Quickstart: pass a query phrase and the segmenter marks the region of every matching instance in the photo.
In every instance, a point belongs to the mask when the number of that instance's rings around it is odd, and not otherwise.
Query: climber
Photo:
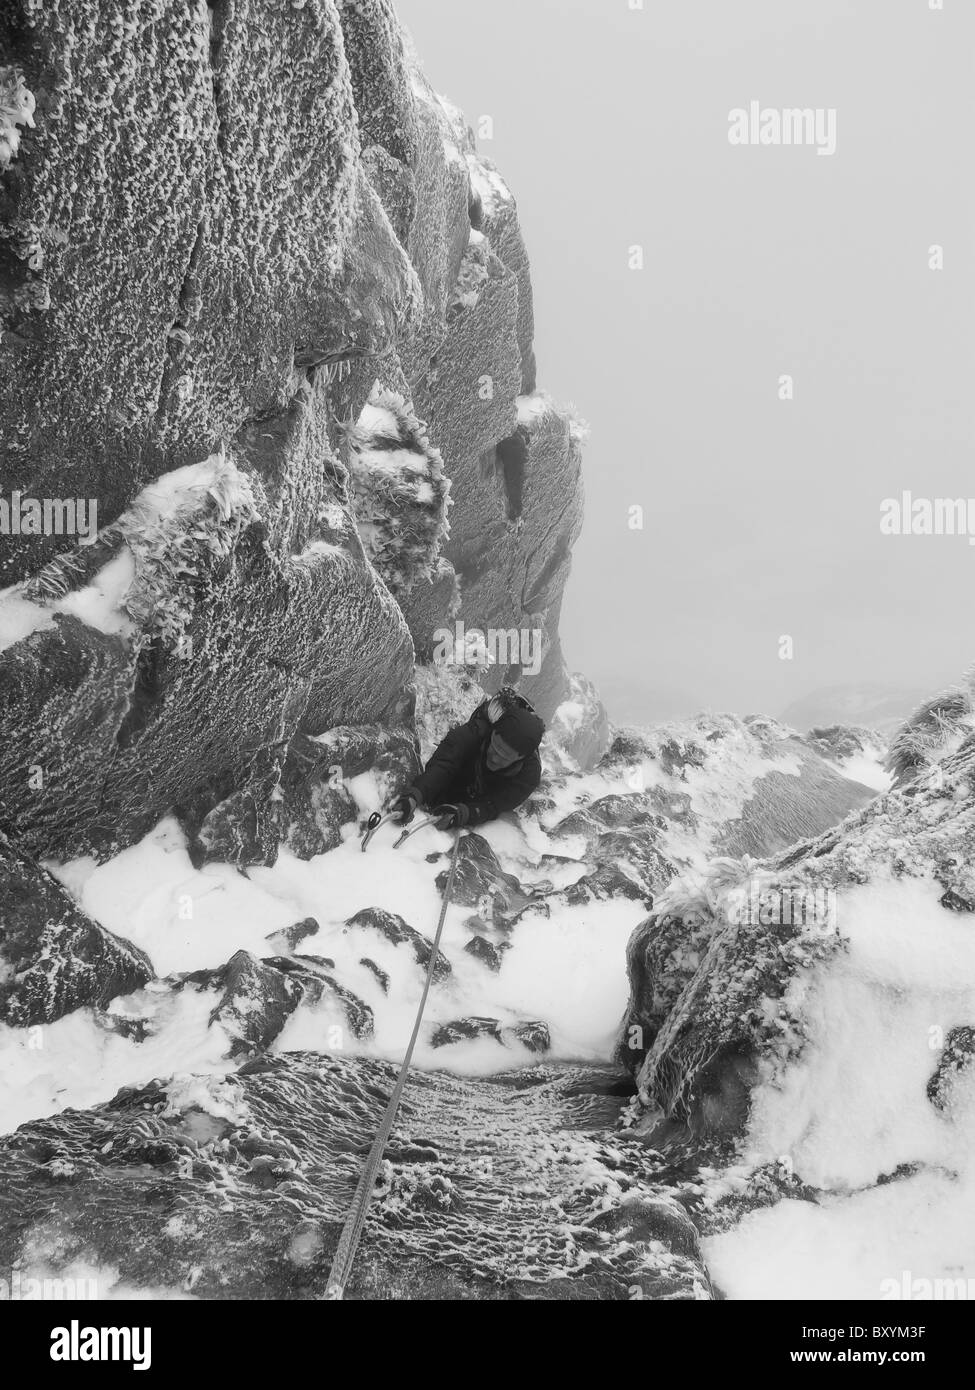
[[[538,751],[546,725],[524,698],[506,686],[498,695],[482,703],[467,722],[450,730],[429,760],[423,773],[395,799],[392,808],[395,820],[402,825],[410,824],[416,810],[429,808],[441,829],[481,825],[522,804],[537,788],[541,779],[541,763]]]

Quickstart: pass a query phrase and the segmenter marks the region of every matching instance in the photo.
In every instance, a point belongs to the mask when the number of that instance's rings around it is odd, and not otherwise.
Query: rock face
[[[284,957],[261,959],[241,950],[221,970],[198,972],[185,978],[188,983],[223,991],[210,1016],[210,1024],[222,1027],[230,1040],[229,1057],[237,1058],[265,1051],[280,1033],[289,1016],[303,1003],[316,1004],[326,995],[336,1002],[353,1036],[360,1039],[372,1034],[374,1025],[371,1010],[335,980],[329,971],[332,962],[314,957]]]
[[[501,970],[503,952],[508,943],[503,942],[496,944],[479,935],[474,935],[465,947],[465,951],[481,962],[495,974]]]
[[[348,920],[347,926],[373,931],[395,946],[404,945],[409,949],[417,963],[424,971],[428,970],[432,953],[432,947],[429,941],[397,914],[376,908],[365,908]],[[432,981],[441,982],[450,976],[452,969],[450,963],[442,951],[438,950],[432,973]]]
[[[476,908],[486,921],[501,924],[507,922],[532,901],[532,895],[526,892],[515,876],[504,871],[497,857],[484,837],[474,832],[468,832],[461,840],[452,897],[454,903]],[[437,890],[442,893],[446,887],[449,875],[445,869],[435,879]]]
[[[0,834],[0,1021],[15,1027],[50,1023],[81,1007],[106,1005],[113,997],[138,989],[154,976],[152,967],[145,954],[129,942],[110,933],[82,913],[56,881]]]
[[[975,1065],[975,1027],[964,1026],[951,1030],[945,1038],[943,1050],[936,1070],[928,1082],[927,1095],[937,1110],[944,1111],[950,1106],[954,1087]]]
[[[406,45],[389,0],[320,0],[201,6],[13,2],[0,19],[0,69],[9,92],[0,179],[0,475],[26,499],[97,503],[97,539],[28,520],[1,539],[0,583],[21,584],[0,615],[0,770],[6,826],[29,853],[62,857],[116,852],[174,808],[192,833],[197,862],[271,863],[281,844],[304,857],[330,849],[353,810],[327,767],[309,776],[308,745],[336,728],[365,730],[378,758],[384,737],[411,738],[413,661],[431,659],[437,629],[453,622],[520,635],[485,685],[515,679],[548,718],[571,692],[557,639],[559,604],[582,514],[580,425],[536,390],[530,275],[513,199],[500,175],[478,155],[460,114],[433,94]]]
[[[558,706],[550,728],[551,740],[567,754],[582,771],[587,771],[594,767],[610,745],[611,735],[608,715],[593,684],[584,676],[571,674],[569,696]]]
[[[834,725],[825,727],[814,727],[809,731],[808,742],[822,755],[840,763],[852,758],[872,753],[878,757],[885,748],[884,740],[875,731],[861,727],[841,725]]]
[[[431,1046],[435,1049],[483,1038],[490,1038],[501,1045],[520,1044],[530,1052],[543,1053],[550,1049],[551,1037],[546,1024],[536,1021],[527,1021],[506,1027],[497,1019],[475,1016],[449,1022],[438,1026],[431,1037]]]
[[[623,778],[627,791],[645,791],[648,805],[668,822],[679,822],[715,855],[764,857],[826,830],[874,799],[876,791],[845,776],[823,756],[823,752],[772,718],[709,715],[653,730],[618,730],[599,768]],[[700,801],[693,801],[693,788],[702,788]]]
[[[295,1053],[249,1061],[232,1081],[128,1090],[90,1112],[71,1111],[27,1125],[0,1142],[0,1257],[7,1268],[29,1267],[40,1251],[52,1271],[68,1270],[80,1259],[106,1281],[215,1299],[249,1297],[315,1299],[323,1296],[332,1255],[358,1177],[363,1137],[376,1128],[396,1072],[387,1062]],[[660,1156],[612,1128],[625,1102],[613,1098],[599,1070],[539,1068],[520,1073],[516,1085],[499,1078],[481,1082],[418,1073],[391,1137],[347,1294],[348,1298],[535,1300],[659,1298],[683,1300],[713,1297],[692,1221],[665,1189]],[[456,1115],[468,1118],[459,1144]]]
[[[821,832],[874,799],[875,791],[839,775],[813,755],[797,750],[802,769],[801,779],[791,773],[769,772],[756,783],[754,794],[743,806],[740,819],[728,825],[716,848],[726,854],[763,856],[783,850],[797,841]]]
[[[756,1086],[800,1063],[811,1032],[808,996],[847,950],[830,919],[765,920],[763,899],[858,885],[879,868],[896,877],[937,871],[931,907],[962,934],[975,900],[971,861],[975,734],[927,775],[811,839],[756,860],[716,853],[747,822],[762,844],[777,844],[776,804],[786,817],[810,790],[809,825],[842,816],[848,779],[817,780],[817,754],[774,723],[720,718],[617,738],[609,755],[585,778],[551,765],[545,790],[486,836],[465,835],[443,949],[433,958],[429,906],[444,882],[445,838],[407,859],[376,843],[370,857],[343,843],[329,861],[253,874],[260,894],[284,877],[283,926],[221,964],[138,987],[147,972],[109,976],[103,993],[78,994],[137,1084],[107,1103],[31,1121],[0,1142],[0,1261],[25,1270],[43,1254],[47,1271],[68,1277],[77,1264],[144,1291],[189,1291],[200,1297],[319,1297],[360,1166],[396,1073],[371,1053],[389,1047],[389,1021],[407,1016],[432,958],[434,981],[419,1045],[430,1053],[411,1073],[348,1293],[355,1298],[705,1299],[713,1294],[698,1239],[745,1208],[806,1194],[805,1179],[764,1165],[742,1180],[735,1142],[746,1125]],[[343,725],[321,735],[297,734],[270,805],[271,822],[330,836],[360,775],[398,777],[417,755],[414,732],[403,725]],[[632,995],[617,1055],[624,1068],[574,1066],[557,1060],[575,1041],[543,972],[572,966],[573,934],[638,923],[644,902],[654,910],[632,934],[628,961]],[[255,776],[251,801],[233,789],[197,824],[198,874],[238,890],[259,828]],[[919,1102],[947,1124],[970,1086],[974,1013],[958,1004],[946,1022],[941,1058],[925,1047]],[[425,740],[474,693],[459,679],[426,676],[416,722]],[[175,1037],[229,1074],[146,1081]],[[379,903],[375,874],[389,872],[417,907],[416,926]],[[542,974],[545,993],[521,1004],[524,958]],[[205,863],[218,844],[240,845],[239,872]],[[300,820],[302,773],[329,812]],[[491,1076],[464,1080],[447,1069],[475,1065]],[[336,906],[329,902],[329,872],[342,876]],[[126,949],[104,933],[95,943],[104,953]],[[191,867],[178,861],[171,880],[182,886]],[[175,828],[160,847],[182,851]],[[317,886],[310,901],[298,891],[300,879]],[[145,926],[138,894],[130,910]]]
[[[55,1272],[80,1262],[136,1287],[222,1297],[318,1298],[367,1146],[395,1078],[383,1009],[403,1013],[431,963],[435,986],[421,1042],[445,1069],[466,1059],[513,1069],[476,1080],[414,1069],[385,1159],[349,1296],[501,1299],[710,1298],[695,1218],[712,1202],[693,1165],[743,1134],[755,1090],[808,1053],[810,994],[849,949],[831,918],[765,920],[760,904],[852,890],[873,873],[934,878],[945,915],[961,933],[975,908],[972,808],[975,700],[971,687],[928,701],[894,747],[899,790],[883,797],[840,773],[878,753],[873,734],[828,723],[805,739],[771,719],[711,715],[652,731],[612,731],[595,688],[566,671],[558,633],[561,600],[582,515],[583,422],[538,388],[530,271],[513,196],[454,108],[430,90],[388,0],[242,0],[187,6],[172,0],[8,0],[0,9],[0,478],[0,686],[0,1022],[22,1028],[86,1009],[141,1085],[91,1109],[34,1121],[0,1141],[0,1268],[42,1257]],[[464,929],[447,954],[375,897],[351,834],[361,810],[411,779],[442,733],[503,683],[517,684],[550,724],[544,789],[491,838],[464,836],[453,895]],[[89,854],[101,861],[137,841],[170,811],[185,834],[192,868],[239,887],[250,868],[329,854],[344,879],[334,915],[326,892],[275,919],[293,926],[234,940],[223,965],[157,980],[145,954],[84,915],[38,861]],[[516,1008],[518,968],[568,925],[632,924],[649,911],[629,943],[630,1000],[614,1068],[565,1066],[565,1024],[538,1002]],[[946,1124],[972,1085],[975,1018],[958,1007],[917,1091]],[[184,1021],[230,1075],[143,1083]],[[441,665],[443,629],[501,635],[493,661]],[[423,893],[444,889],[444,855],[434,851]],[[765,1191],[804,1194],[774,1173]]]
[[[801,1055],[807,1028],[803,1002],[815,983],[843,957],[848,945],[843,929],[845,896],[874,881],[933,880],[932,900],[946,913],[967,912],[974,900],[975,736],[969,732],[956,749],[948,736],[933,774],[881,797],[831,831],[758,863],[747,859],[714,861],[705,876],[677,881],[657,900],[654,913],[637,928],[629,944],[630,1003],[619,1038],[618,1057],[633,1071],[650,1114],[700,1139],[739,1135],[748,1116],[751,1092],[760,1076],[768,1083]],[[945,1108],[958,1076],[970,1067],[973,1031],[968,1022],[949,1031],[926,1092],[934,1107]]]

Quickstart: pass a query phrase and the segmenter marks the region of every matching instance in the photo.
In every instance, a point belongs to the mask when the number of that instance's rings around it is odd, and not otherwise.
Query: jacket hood
[[[493,727],[508,746],[526,757],[538,749],[545,732],[545,725],[541,718],[533,712],[522,708],[515,708],[507,710]]]

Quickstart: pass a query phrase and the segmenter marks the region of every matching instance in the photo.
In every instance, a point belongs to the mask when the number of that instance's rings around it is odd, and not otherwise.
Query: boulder
[[[424,970],[428,968],[432,953],[431,943],[397,914],[373,907],[360,910],[345,923],[348,928],[374,931],[395,946],[406,945],[412,953],[418,965]],[[449,960],[438,948],[432,976],[434,983],[441,983],[451,975],[452,969]]]
[[[616,1206],[596,1216],[591,1223],[593,1228],[612,1232],[625,1239],[640,1243],[659,1241],[685,1256],[697,1260],[701,1260],[701,1245],[699,1231],[685,1209],[678,1201],[665,1197],[645,1197],[635,1193],[627,1196]]]
[[[874,755],[879,757],[884,751],[885,745],[880,735],[871,729],[846,725],[835,724],[815,727],[809,730],[807,741],[822,756],[839,763],[855,757]]]
[[[484,1037],[492,1038],[500,1044],[503,1043],[501,1022],[495,1018],[475,1017],[468,1017],[436,1026],[430,1038],[430,1047],[437,1049],[460,1042],[471,1041]]]
[[[662,889],[675,874],[674,866],[660,847],[661,831],[667,827],[667,818],[656,809],[660,800],[647,793],[620,794],[614,793],[600,798],[566,816],[549,832],[552,838],[569,842],[582,840],[584,859],[596,867],[556,895],[571,905],[619,897],[634,900],[641,899],[652,905],[654,894]]]
[[[618,869],[646,896],[652,896],[666,886],[675,875],[674,865],[658,846],[656,833],[639,828],[609,832],[598,837],[592,854],[600,868]]]
[[[504,942],[496,944],[479,935],[475,935],[465,946],[464,951],[483,963],[492,973],[498,973],[501,969],[503,953],[510,948],[510,943]]]
[[[336,981],[329,971],[335,964],[323,958],[305,956],[259,959],[247,951],[239,951],[220,970],[195,972],[178,978],[178,984],[223,991],[210,1016],[210,1023],[221,1026],[230,1040],[229,1057],[245,1057],[266,1050],[280,1033],[290,1015],[303,1003],[316,1004],[326,996],[335,1001],[344,1014],[353,1036],[360,1038],[370,1036],[373,1030],[373,1015],[369,1007]]]
[[[70,1012],[83,1007],[105,1007],[113,999],[141,988],[155,975],[147,955],[130,942],[116,936],[82,913],[57,881],[0,833],[0,1020],[14,1028],[55,1022]]]
[[[937,1110],[944,1111],[950,1108],[954,1088],[964,1075],[970,1075],[975,1064],[975,1027],[966,1026],[951,1029],[947,1035],[938,1065],[927,1086],[927,1095]]]
[[[263,865],[271,866],[276,862],[279,845],[279,837],[271,798],[276,778],[272,775],[261,782],[251,783],[237,790],[206,813],[197,825],[193,826],[188,841],[188,851],[195,869],[212,862],[233,864],[240,868]]]
[[[502,1038],[506,1041],[510,1039],[515,1040],[529,1051],[535,1053],[543,1053],[549,1051],[551,1047],[551,1041],[550,1030],[544,1022],[536,1021],[531,1021],[517,1024],[503,1030]]]
[[[320,931],[320,925],[315,918],[309,917],[281,930],[274,932],[265,938],[276,954],[288,954],[296,951],[301,942]]]
[[[555,895],[560,900],[571,906],[585,905],[591,903],[625,899],[645,902],[647,906],[652,906],[653,898],[651,893],[620,866],[611,863],[600,865]]]
[[[432,1048],[437,1049],[460,1042],[471,1041],[481,1038],[491,1038],[503,1046],[510,1044],[519,1044],[531,1052],[542,1053],[548,1051],[551,1046],[550,1031],[545,1023],[534,1021],[505,1026],[498,1019],[472,1016],[436,1026],[429,1042]]]
[[[266,1049],[280,1032],[289,1016],[307,996],[303,980],[282,971],[244,951],[235,954],[213,982],[223,988],[222,996],[210,1015],[210,1023],[220,1025],[230,1038],[230,1057],[246,1056]]]
[[[496,925],[508,923],[533,900],[534,895],[522,887],[517,878],[503,870],[497,857],[484,836],[471,832],[461,838],[451,900],[456,904],[477,908],[481,918]],[[450,873],[445,869],[436,878],[436,887],[441,894],[445,891]]]
[[[688,905],[682,912],[661,910],[645,918],[631,935],[627,949],[627,970],[630,987],[630,997],[625,1024],[620,1034],[617,1052],[618,1058],[636,1072],[688,983],[694,978],[715,929],[715,919],[709,911]]]
[[[595,849],[600,837],[608,830],[643,828],[661,828],[665,821],[657,811],[649,794],[634,793],[630,795],[612,794],[599,798],[562,819],[550,832],[552,838],[563,839],[582,835],[590,851]]]

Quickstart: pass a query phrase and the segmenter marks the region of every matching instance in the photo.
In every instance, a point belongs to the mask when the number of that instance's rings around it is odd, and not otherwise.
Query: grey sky
[[[954,0],[932,13],[926,0],[648,0],[642,12],[609,0],[398,0],[430,79],[474,119],[491,114],[496,137],[479,148],[496,161],[517,197],[534,270],[540,384],[560,399],[574,401],[593,428],[586,461],[587,512],[561,626],[569,663],[598,680],[686,689],[702,706],[775,712],[819,685],[867,681],[931,688],[955,679],[975,655],[969,640],[975,550],[964,537],[882,537],[880,501],[905,489],[924,497],[975,496],[972,389],[975,376],[975,196],[970,168],[975,115],[975,4]],[[810,147],[734,147],[728,143],[728,112],[756,100],[764,107],[836,107],[836,154],[822,158]],[[928,270],[928,246],[945,245],[945,271]],[[646,247],[645,271],[628,269],[628,247]],[[794,376],[795,401],[778,400],[778,378]],[[628,508],[645,507],[644,531],[628,529]],[[779,660],[782,634],[795,639],[795,660]]]

